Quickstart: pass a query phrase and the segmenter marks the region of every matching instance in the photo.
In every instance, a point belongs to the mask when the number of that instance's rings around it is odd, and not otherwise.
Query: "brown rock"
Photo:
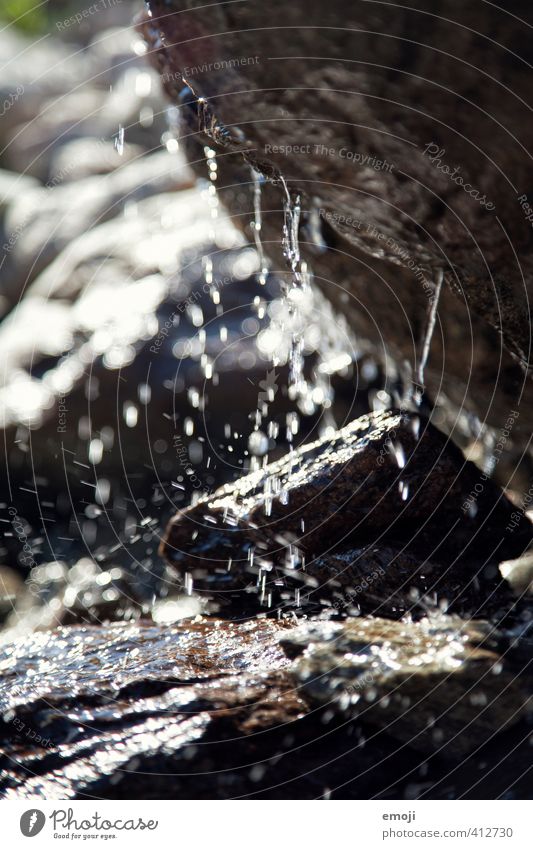
[[[371,725],[382,727],[399,740],[416,749],[431,750],[455,757],[472,751],[521,718],[531,709],[531,662],[527,663],[521,679],[500,641],[504,638],[483,622],[469,622],[447,617],[439,617],[416,623],[393,623],[378,619],[351,620],[342,624],[322,623],[307,625],[283,639],[290,654],[302,654],[290,671],[313,704],[327,705],[345,715],[358,715]]]
[[[16,641],[0,651],[4,683],[0,695],[0,758],[3,762],[2,795],[6,797],[82,798],[87,794],[110,798],[168,798],[217,795],[224,797],[275,784],[274,766],[267,763],[253,773],[254,764],[281,750],[281,741],[292,724],[306,709],[283,670],[291,664],[276,639],[284,626],[265,620],[236,624],[202,620],[165,628],[142,625],[65,628]]]
[[[263,237],[275,269],[285,267],[280,244],[283,223],[284,179],[293,195],[302,195],[301,244],[304,257],[312,263],[317,282],[382,361],[419,365],[429,300],[439,269],[446,278],[425,381],[431,398],[439,401],[451,430],[458,410],[466,409],[496,429],[503,428],[510,410],[520,409],[521,416],[513,432],[517,462],[531,432],[530,316],[533,231],[527,218],[532,172],[533,125],[529,119],[529,65],[533,59],[529,28],[532,12],[526,0],[515,3],[512,14],[495,6],[439,0],[430,10],[423,4],[319,2],[223,4],[203,10],[176,0],[150,0],[151,17],[142,25],[169,94],[189,124],[190,159],[204,170],[200,148],[206,137],[225,154],[219,158],[221,200],[246,224],[253,204],[247,162],[268,176],[263,195]]]
[[[199,618],[164,627],[135,623],[108,626],[63,628],[0,643],[0,794],[7,799],[91,799],[285,798],[443,798],[480,793],[483,798],[495,798],[511,787],[516,798],[530,798],[527,770],[530,757],[524,714],[530,688],[526,670],[531,656],[529,647],[525,661],[507,651],[505,640],[482,623],[463,624],[449,619],[412,625],[375,620],[339,624],[310,622],[294,627],[264,619],[241,623]],[[493,735],[492,749],[464,753]],[[415,785],[422,765],[424,778],[420,788]],[[459,764],[461,776],[452,775]]]
[[[160,551],[177,569],[182,579],[188,572],[197,590],[233,594],[236,589],[259,594],[263,602],[285,585],[318,587],[317,596],[353,586],[357,568],[339,569],[329,557],[340,550],[393,543],[397,550],[411,549],[416,555],[420,576],[432,561],[449,566],[447,593],[454,597],[453,580],[477,590],[477,578],[488,579],[487,589],[497,577],[495,551],[521,551],[532,535],[531,525],[523,516],[514,532],[507,529],[514,507],[491,480],[482,481],[476,466],[464,460],[458,449],[423,418],[392,413],[380,413],[359,418],[333,436],[305,446],[278,461],[219,490],[212,497],[179,512],[171,522]],[[405,581],[397,574],[396,586],[405,586]],[[331,583],[323,577],[328,571]]]

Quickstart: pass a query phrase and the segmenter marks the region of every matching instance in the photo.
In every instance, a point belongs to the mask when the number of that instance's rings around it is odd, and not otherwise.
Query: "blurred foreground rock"
[[[0,46],[5,64],[0,91],[0,102],[9,104],[3,115],[0,136],[3,163],[10,169],[36,177],[44,183],[55,185],[77,168],[74,158],[66,162],[58,176],[57,158],[67,145],[76,140],[87,139],[102,143],[113,142],[123,127],[126,143],[140,144],[148,152],[160,145],[160,137],[166,128],[164,103],[156,76],[145,63],[141,51],[135,51],[140,39],[128,24],[135,9],[122,4],[124,26],[109,28],[99,32],[84,48],[66,42],[58,36],[31,40],[19,33],[15,27],[4,27],[0,36]],[[109,8],[93,18],[99,19],[99,27],[110,23],[113,9]],[[76,27],[69,33],[75,35]]]
[[[321,623],[301,627],[284,638],[287,651],[299,657],[292,671],[312,703],[330,707],[346,717],[359,716],[383,729],[406,745],[425,751],[430,750],[468,754],[531,710],[532,662],[514,662],[512,651],[506,656],[512,642],[491,629],[486,623],[439,616],[416,623],[393,623],[380,619],[350,620],[343,624]]]
[[[125,624],[107,627],[65,628],[0,645],[0,737],[3,798],[63,799],[104,798],[369,798],[445,798],[460,793],[493,799],[495,793],[531,798],[531,788],[522,774],[528,733],[527,703],[531,692],[529,666],[505,638],[481,623],[466,624],[442,617],[442,621],[410,625],[373,620],[343,624],[309,623],[297,628],[263,619],[241,623],[197,618],[172,627]],[[513,758],[501,757],[501,747],[515,747]],[[481,746],[491,739],[492,751]]]

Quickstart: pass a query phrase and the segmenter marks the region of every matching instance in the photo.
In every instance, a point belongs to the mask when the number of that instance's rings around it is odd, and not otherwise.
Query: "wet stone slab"
[[[425,751],[437,751],[446,756],[458,757],[479,747],[530,712],[532,691],[532,661],[518,654],[509,636],[497,632],[485,622],[467,622],[455,617],[438,616],[419,622],[392,622],[381,619],[353,619],[341,624],[329,622],[306,625],[282,638],[286,651],[297,659],[291,671],[313,705],[321,705],[346,716],[356,715],[367,724],[384,729],[405,745]]]
[[[458,449],[420,415],[384,412],[363,416],[330,436],[289,453],[283,459],[218,490],[214,495],[176,514],[161,545],[161,553],[196,590],[232,600],[255,596],[268,605],[281,599],[288,600],[295,587],[300,587],[315,601],[345,593],[360,596],[359,602],[372,597],[357,591],[366,575],[377,570],[382,585],[377,594],[382,601],[393,592],[401,591],[397,609],[403,613],[421,593],[435,592],[449,604],[462,595],[462,606],[474,611],[488,597],[505,590],[496,567],[506,551],[522,552],[532,536],[530,523],[519,516],[516,528],[508,529],[514,507],[493,481],[481,482],[481,473],[472,463],[466,462]],[[374,596],[377,584],[373,573]]]
[[[173,627],[161,628],[144,624],[118,624],[105,627],[74,627],[36,633],[4,644],[1,656],[0,711],[5,712],[37,701],[50,702],[69,693],[73,703],[80,698],[93,696],[111,698],[127,688],[140,691],[148,681],[154,681],[163,687],[178,683],[199,681],[212,675],[214,670],[218,676],[234,674],[242,668],[254,673],[262,669],[279,669],[288,665],[285,656],[273,637],[281,628],[276,623],[262,619],[236,624],[214,620],[209,623],[199,618]]]
[[[131,625],[62,628],[6,644],[0,650],[2,677],[0,699],[3,790],[7,797],[35,795],[50,798],[69,798],[90,793],[112,795],[134,792],[132,781],[140,784],[143,798],[151,793],[144,771],[158,773],[158,794],[175,794],[183,781],[173,773],[203,773],[202,766],[223,772],[224,760],[231,766],[231,743],[225,744],[225,738],[246,738],[259,727],[263,730],[290,722],[304,712],[304,705],[282,671],[290,664],[276,638],[283,626],[262,619],[238,624],[198,620],[174,627]],[[163,790],[161,775],[170,771],[170,789]],[[253,745],[250,750],[250,769],[254,766]],[[205,749],[197,749],[195,744],[206,744]]]
[[[457,797],[458,779],[450,777],[459,763],[465,792],[485,775],[497,771],[481,789],[482,799],[516,786],[527,795],[523,782],[524,765],[530,754],[527,700],[531,690],[529,672],[531,646],[518,644],[481,622],[466,624],[443,616],[440,622],[396,623],[378,619],[292,624],[261,619],[239,622],[196,618],[172,627],[124,624],[96,627],[66,627],[0,645],[1,688],[0,693],[0,795],[5,798],[85,799],[90,798],[372,798]],[[490,737],[490,750],[477,748]]]

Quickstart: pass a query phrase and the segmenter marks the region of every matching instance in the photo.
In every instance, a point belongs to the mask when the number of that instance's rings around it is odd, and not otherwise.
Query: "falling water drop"
[[[218,165],[216,157],[216,151],[208,146],[204,146],[204,153],[206,160],[209,183],[206,193],[211,216],[214,221],[218,219],[219,215],[219,199],[216,184],[218,177]],[[211,236],[212,240],[216,243],[216,232],[212,231]]]
[[[120,156],[122,156],[124,151],[124,128],[120,123],[117,135],[115,138],[115,148]]]
[[[127,427],[132,428],[136,426],[138,421],[138,410],[135,404],[128,401],[124,403],[123,408],[123,417]]]
[[[399,490],[401,497],[402,501],[407,501],[409,496],[409,485],[405,480],[404,482],[403,480],[399,482]]]
[[[267,435],[260,430],[256,430],[251,435],[248,441],[248,448],[251,453],[257,456],[263,456],[268,452],[269,442]]]

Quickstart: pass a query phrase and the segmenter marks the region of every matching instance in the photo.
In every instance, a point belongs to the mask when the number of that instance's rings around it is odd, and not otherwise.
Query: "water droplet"
[[[124,127],[120,124],[117,135],[115,138],[115,148],[120,156],[122,156],[124,151]]]
[[[255,430],[250,436],[248,442],[248,448],[251,453],[257,456],[262,456],[267,453],[269,445],[269,440],[266,434],[259,430]]]

